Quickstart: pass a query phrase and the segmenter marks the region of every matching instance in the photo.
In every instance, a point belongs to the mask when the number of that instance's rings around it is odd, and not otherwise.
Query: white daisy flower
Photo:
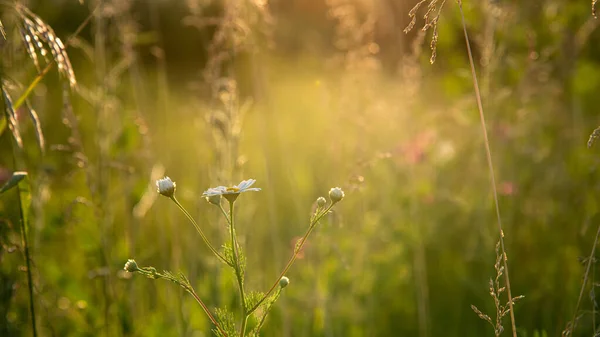
[[[236,200],[240,193],[251,191],[260,191],[260,188],[250,188],[256,181],[255,179],[249,179],[241,182],[237,185],[231,186],[232,187],[221,186],[210,188],[203,193],[203,197],[209,198],[220,195],[232,202]]]

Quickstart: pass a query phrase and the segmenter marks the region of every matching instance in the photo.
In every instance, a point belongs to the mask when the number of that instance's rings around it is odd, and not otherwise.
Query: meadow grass
[[[501,335],[509,315],[512,336],[589,335],[596,334],[595,236],[589,234],[597,221],[597,160],[593,150],[597,124],[595,29],[588,2],[524,4],[429,1],[414,1],[416,10],[395,13],[397,4],[380,1],[269,2],[249,1],[178,2],[186,12],[177,19],[175,34],[163,28],[172,20],[160,3],[140,7],[129,1],[83,1],[85,13],[69,31],[49,23],[42,14],[19,4],[2,13],[2,85],[4,108],[0,176],[27,170],[27,179],[11,183],[0,201],[1,335],[189,336],[214,332],[220,335],[311,336],[460,336]],[[207,202],[200,194],[210,186],[230,185],[247,177],[255,177],[264,192],[242,195],[234,214]],[[197,34],[205,51],[197,55],[197,66],[172,74],[174,51],[185,47],[185,34]],[[395,14],[419,29],[395,41],[405,48],[392,67],[384,60],[392,48],[383,39],[403,31]],[[325,215],[314,199],[333,186],[341,186],[347,195],[333,213]],[[177,206],[158,198],[154,183],[165,175],[177,178]],[[309,241],[301,238],[311,213],[325,216]],[[127,270],[173,281],[182,288],[134,277]],[[290,277],[283,296],[278,297],[282,277]],[[31,207],[23,207],[27,189],[31,189]],[[511,287],[527,297],[512,296]],[[184,273],[159,272],[163,267]],[[215,242],[231,242],[224,250]],[[420,50],[425,40],[431,52]]]

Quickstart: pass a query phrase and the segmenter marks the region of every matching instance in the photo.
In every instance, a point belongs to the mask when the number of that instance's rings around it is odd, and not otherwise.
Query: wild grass
[[[505,334],[510,315],[512,336],[589,335],[597,333],[595,235],[598,208],[596,140],[597,112],[597,25],[593,18],[595,3],[548,1],[541,3],[414,1],[180,1],[143,3],[109,0],[94,2],[67,2],[50,10],[45,2],[28,2],[28,6],[7,4],[1,14],[2,96],[7,108],[0,123],[0,181],[4,182],[15,172],[26,171],[32,200],[28,223],[24,223],[18,185],[0,196],[0,336],[40,335],[181,336],[256,333],[266,336],[476,336]],[[244,198],[236,208],[235,241],[227,217],[198,195],[209,186],[228,185],[248,175],[256,178],[265,191]],[[300,250],[296,245],[309,217],[318,209],[313,200],[333,185],[340,185],[347,195],[334,213],[328,214]],[[196,231],[201,229],[208,243],[233,241],[246,249],[246,274],[240,287],[240,272],[215,258]],[[270,312],[257,309],[242,328],[250,308],[241,297],[261,300],[251,290],[277,293],[282,275],[292,280],[275,304],[263,299]],[[129,257],[141,264],[182,270],[181,274],[139,267],[146,276],[171,280],[183,288],[133,277],[121,268]],[[159,198],[153,182],[167,174],[177,178],[177,197],[185,212]],[[524,299],[509,292],[507,256],[510,260],[510,288],[526,295]],[[422,27],[399,38],[405,28]],[[286,269],[291,253],[295,268]],[[186,225],[193,218],[198,227]]]

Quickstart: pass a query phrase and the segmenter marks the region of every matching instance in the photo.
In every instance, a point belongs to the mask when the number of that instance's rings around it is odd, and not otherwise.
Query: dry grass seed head
[[[48,53],[44,45],[44,43],[48,46],[53,59],[57,64],[59,72],[62,75],[69,81],[71,88],[75,87],[77,83],[73,69],[65,47],[62,41],[56,35],[53,29],[42,20],[23,5],[18,4],[14,7],[21,20],[21,34],[28,53],[38,71],[40,71],[37,53],[43,56],[48,64]]]
[[[504,266],[502,265],[502,261],[505,257],[500,248],[501,248],[500,241],[498,241],[495,246],[496,258],[494,266],[496,273],[495,278],[489,280],[489,292],[494,302],[496,311],[495,322],[487,315],[482,312],[475,306],[471,305],[472,310],[482,319],[493,325],[495,336],[498,337],[503,333],[504,329],[502,322],[503,318],[510,313],[511,304],[513,305],[520,299],[524,298],[524,296],[518,296],[511,298],[504,306],[501,302],[501,294],[506,291],[506,287],[501,285],[502,277],[504,273]]]
[[[409,12],[409,17],[412,19],[404,30],[405,34],[409,32],[416,26],[417,14],[422,5],[429,1],[426,12],[423,16],[424,24],[421,30],[426,31],[432,28],[432,35],[430,45],[431,52],[430,63],[434,63],[437,55],[438,27],[438,21],[442,10],[445,4],[446,0],[442,0],[438,7],[439,0],[420,0]]]
[[[593,131],[588,140],[587,145],[588,148],[591,148],[595,143],[600,136],[600,126]]]
[[[18,125],[16,112],[14,109],[12,100],[9,94],[6,90],[4,84],[0,85],[0,90],[2,93],[6,114],[8,121],[8,125],[11,132],[18,146],[21,148],[23,147],[22,139],[20,133],[19,127]]]

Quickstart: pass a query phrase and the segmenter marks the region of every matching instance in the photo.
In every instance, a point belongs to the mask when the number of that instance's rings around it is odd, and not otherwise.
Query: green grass
[[[217,261],[177,206],[155,193],[154,180],[167,174],[177,182],[177,197],[217,248],[228,239],[227,227],[219,211],[199,196],[209,187],[254,178],[263,191],[246,195],[237,210],[236,231],[247,256],[247,290],[266,291],[278,277],[293,250],[295,240],[306,231],[314,201],[335,185],[345,189],[345,200],[318,226],[287,276],[291,279],[265,323],[262,336],[494,336],[493,330],[470,309],[472,304],[488,315],[497,310],[489,293],[489,279],[495,276],[497,226],[482,135],[457,5],[448,1],[440,19],[436,64],[429,65],[428,36],[417,57],[397,59],[393,67],[379,62],[390,55],[394,43],[384,43],[376,28],[345,49],[335,49],[331,44],[356,30],[333,30],[348,17],[324,17],[325,4],[271,5],[273,35],[252,35],[221,75],[237,78],[237,107],[228,111],[199,72],[204,66],[212,30],[192,31],[180,23],[182,3],[169,9],[141,5],[104,20],[125,25],[106,30],[106,46],[99,46],[95,16],[79,37],[93,52],[88,59],[80,48],[68,48],[80,88],[71,93],[72,112],[78,119],[64,125],[63,87],[54,67],[28,95],[39,116],[46,144],[45,155],[39,151],[35,127],[25,112],[19,121],[24,150],[17,150],[17,168],[13,161],[11,131],[4,126],[0,139],[0,175],[26,169],[32,197],[28,239],[38,336],[209,336],[211,324],[196,301],[174,284],[149,280],[123,272],[123,264],[131,257],[141,266],[183,272],[208,308],[239,309],[237,282],[228,268]],[[579,310],[575,312],[587,263],[598,227],[598,149],[585,143],[599,123],[595,75],[600,72],[597,32],[582,30],[591,16],[589,1],[499,4],[497,9],[463,1],[478,73],[495,172],[513,295],[524,295],[514,310],[518,336],[558,336],[578,316],[576,336],[594,335],[598,312],[594,308],[597,267],[591,263]],[[28,336],[32,335],[27,276],[20,227],[19,195],[14,189],[0,196],[0,335]],[[20,84],[8,88],[15,103],[35,79],[34,68],[15,38],[6,12],[1,18],[20,58],[2,60],[4,74]],[[139,17],[138,37],[149,31],[161,38],[132,42],[138,57],[111,83],[96,72],[103,47],[107,69],[114,69],[129,53],[117,30]],[[31,8],[66,39],[91,12],[76,14],[66,11]],[[236,14],[253,28],[263,25],[251,20],[251,5]],[[164,48],[167,56],[163,65],[150,55],[151,47]],[[478,63],[483,49],[494,50],[487,67]],[[365,53],[363,47],[380,42],[380,54]],[[204,41],[201,49],[181,42],[189,37]],[[163,25],[150,20],[152,10],[158,10]],[[399,20],[384,32],[403,32]],[[311,31],[306,16],[320,25],[317,32]],[[510,324],[506,316],[503,336],[510,335]],[[63,25],[59,21],[68,12],[72,23]],[[145,213],[133,213],[142,199]],[[263,47],[269,38],[276,42],[271,50]],[[225,133],[209,118],[223,122]],[[221,13],[214,5],[206,13]],[[182,53],[185,47],[201,55]],[[229,50],[231,40],[218,47]],[[407,12],[397,14],[407,22]]]

